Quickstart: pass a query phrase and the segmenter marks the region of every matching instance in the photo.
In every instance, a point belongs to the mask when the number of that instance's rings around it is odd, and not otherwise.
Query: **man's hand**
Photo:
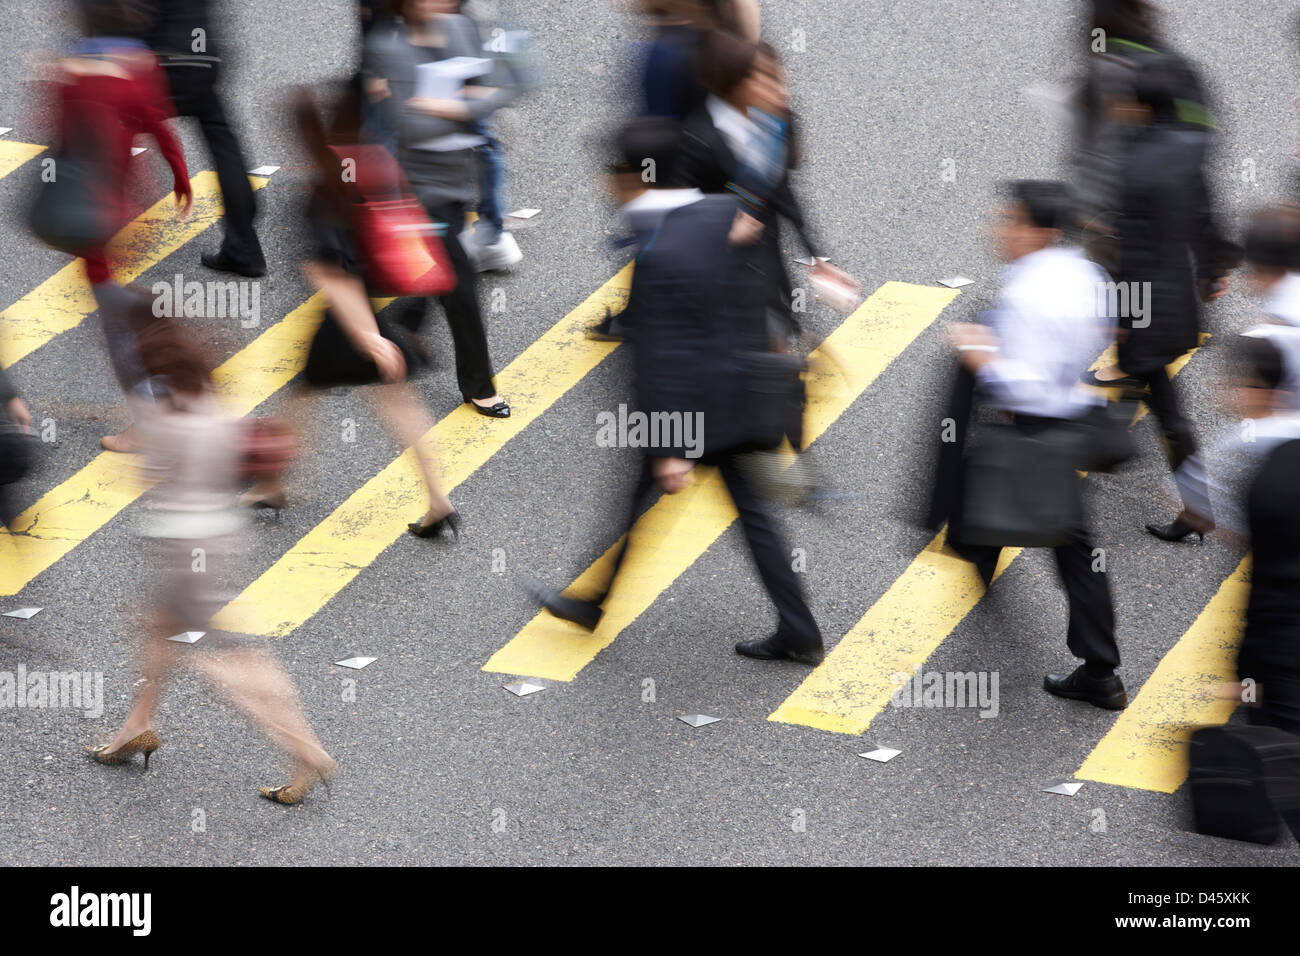
[[[734,246],[751,245],[758,241],[762,234],[764,227],[762,222],[740,209],[733,221],[728,238],[729,244]]]
[[[9,418],[24,432],[30,432],[31,418],[28,407],[23,399],[18,396],[9,401],[8,406]]]
[[[950,345],[958,354],[961,362],[973,373],[977,373],[981,367],[998,356],[998,339],[991,329],[986,326],[972,323],[958,323],[949,327],[948,340]]]
[[[653,467],[655,479],[665,494],[675,494],[688,486],[690,473],[694,467],[694,463],[686,459],[674,458],[655,458]]]

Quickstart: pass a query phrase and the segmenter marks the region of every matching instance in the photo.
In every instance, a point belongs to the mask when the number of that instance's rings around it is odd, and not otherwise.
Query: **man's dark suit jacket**
[[[730,246],[728,236],[738,205],[730,196],[708,196],[670,212],[637,259],[628,308],[637,314],[632,334],[635,359],[637,404],[643,412],[704,413],[704,455],[723,453],[745,443],[745,382],[741,365],[743,352],[767,350],[764,308],[765,286],[755,264],[757,248]],[[683,448],[650,449],[653,457],[686,457]]]

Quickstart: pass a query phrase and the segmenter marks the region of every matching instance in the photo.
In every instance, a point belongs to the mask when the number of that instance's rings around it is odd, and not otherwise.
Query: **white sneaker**
[[[477,272],[507,269],[522,261],[523,255],[511,233],[503,231],[497,241],[491,244],[481,244],[472,240],[464,244],[472,266]]]

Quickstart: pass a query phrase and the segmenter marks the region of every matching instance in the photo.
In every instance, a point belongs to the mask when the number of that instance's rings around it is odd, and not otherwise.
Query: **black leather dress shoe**
[[[267,270],[265,264],[254,264],[240,262],[230,257],[223,252],[201,254],[200,260],[203,266],[216,271],[227,272],[250,278],[258,278],[264,276]]]
[[[555,616],[575,624],[589,631],[595,631],[603,614],[602,608],[596,603],[566,596],[558,589],[548,587],[533,579],[524,579],[524,586],[533,598],[544,608]]]
[[[824,647],[818,646],[807,648],[794,648],[780,641],[775,636],[765,639],[738,642],[735,646],[736,653],[751,658],[763,660],[790,660],[797,663],[817,666],[824,660]]]
[[[1115,673],[1103,678],[1095,678],[1088,676],[1082,664],[1069,675],[1047,675],[1044,680],[1044,689],[1057,696],[1069,699],[1086,701],[1100,708],[1112,710],[1122,710],[1127,706],[1128,700],[1125,689],[1119,677]]]

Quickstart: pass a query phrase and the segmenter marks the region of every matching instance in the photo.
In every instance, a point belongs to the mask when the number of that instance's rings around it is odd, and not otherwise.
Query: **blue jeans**
[[[479,180],[479,197],[477,210],[479,219],[475,231],[481,233],[481,240],[488,245],[497,241],[502,233],[504,210],[506,204],[504,150],[488,123],[481,122],[476,125],[476,132],[486,137],[487,143],[475,148]]]

